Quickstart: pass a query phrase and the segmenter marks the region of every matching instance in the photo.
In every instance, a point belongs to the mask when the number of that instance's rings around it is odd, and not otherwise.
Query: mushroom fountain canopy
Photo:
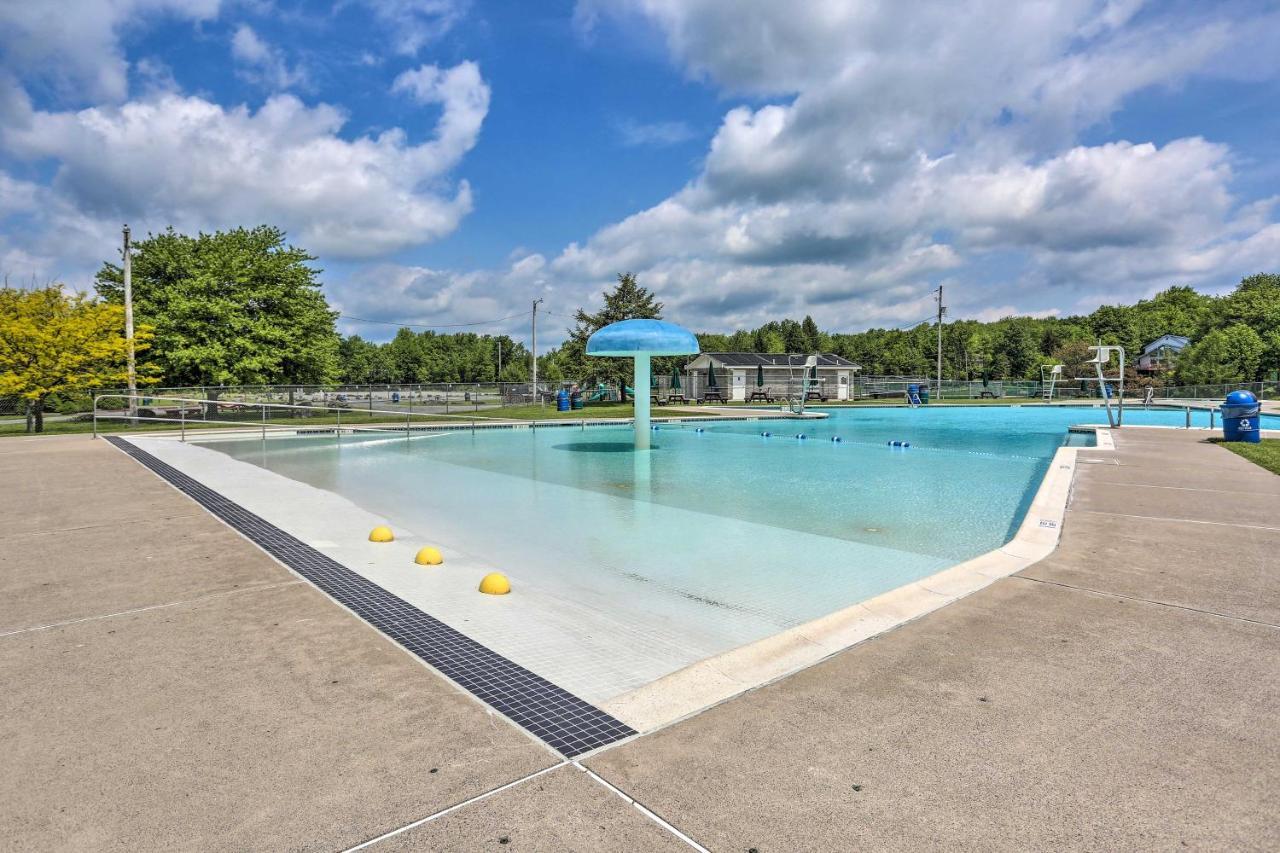
[[[633,357],[635,361],[633,387],[636,391],[635,400],[635,449],[648,450],[650,445],[650,399],[646,391],[650,385],[650,357],[655,356],[692,355],[701,352],[696,336],[692,332],[678,325],[654,319],[630,319],[613,323],[598,330],[587,340],[586,353],[591,356],[614,357]]]
[[[605,326],[589,337],[586,350],[588,356],[631,357],[640,354],[652,356],[665,356],[698,354],[700,349],[696,336],[688,330],[675,324],[653,319],[628,319]]]

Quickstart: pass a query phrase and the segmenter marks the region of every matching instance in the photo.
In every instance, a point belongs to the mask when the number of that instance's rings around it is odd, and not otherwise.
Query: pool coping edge
[[[750,690],[772,683],[969,595],[1026,568],[1051,554],[1057,547],[1076,469],[1078,451],[1113,451],[1115,447],[1110,428],[1095,427],[1096,447],[1060,447],[1055,453],[1015,536],[1001,547],[911,583],[773,635],[684,667],[651,683],[601,703],[601,709],[643,735],[671,725]]]

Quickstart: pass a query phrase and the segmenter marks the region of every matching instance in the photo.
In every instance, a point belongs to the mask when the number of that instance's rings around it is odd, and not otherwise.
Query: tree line
[[[1192,342],[1177,360],[1175,370],[1158,380],[1180,384],[1211,384],[1265,380],[1280,373],[1280,274],[1259,274],[1247,277],[1228,295],[1204,295],[1187,286],[1175,286],[1133,305],[1105,305],[1086,315],[1038,318],[1013,316],[994,321],[957,320],[944,324],[942,339],[943,377],[950,380],[1040,380],[1040,366],[1063,364],[1067,375],[1084,375],[1091,343],[1118,344],[1126,349],[1130,373],[1142,348],[1165,334],[1184,336]],[[824,333],[811,316],[767,322],[758,328],[730,333],[698,333],[703,352],[834,353],[861,365],[863,375],[933,376],[936,372],[937,324],[923,323],[907,329],[875,328],[856,333]],[[604,297],[605,309],[593,315],[580,310],[568,341],[539,360],[541,376],[593,381],[598,377],[616,378],[620,367],[609,360],[585,357],[585,338],[603,324],[630,317],[661,317],[661,305],[628,274]]]
[[[140,382],[167,386],[410,383],[528,381],[531,356],[525,346],[506,335],[399,330],[390,342],[378,343],[336,332],[337,315],[325,300],[315,256],[289,244],[280,228],[263,226],[190,236],[170,229],[135,243],[131,257]],[[1280,372],[1280,275],[1262,273],[1245,278],[1231,293],[1213,297],[1179,285],[1133,305],[1105,305],[1089,314],[1066,317],[1009,317],[991,322],[956,320],[943,327],[944,379],[1038,379],[1042,364],[1067,364],[1067,375],[1079,375],[1091,343],[1123,344],[1133,362],[1142,346],[1165,334],[1183,335],[1192,341],[1165,380],[1185,385],[1267,380]],[[29,290],[0,287],[0,396],[24,400],[37,419],[48,403],[91,389],[123,385],[123,269],[108,261],[96,275],[97,298],[67,292],[57,285]],[[808,316],[768,322],[756,329],[698,335],[703,351],[835,353],[860,364],[864,374],[928,376],[935,371],[936,325],[847,333],[825,332]],[[539,377],[625,385],[631,370],[624,360],[587,357],[587,337],[605,324],[634,317],[661,317],[663,305],[628,272],[605,292],[600,310],[578,309],[564,342],[539,357]],[[655,374],[680,368],[685,358],[657,359]]]

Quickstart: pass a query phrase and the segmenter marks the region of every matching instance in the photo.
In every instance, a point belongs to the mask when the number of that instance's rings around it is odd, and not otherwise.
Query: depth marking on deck
[[[156,457],[120,437],[107,435],[104,439],[139,462],[308,581],[445,676],[570,759],[636,734],[635,730],[601,710],[455,630]]]

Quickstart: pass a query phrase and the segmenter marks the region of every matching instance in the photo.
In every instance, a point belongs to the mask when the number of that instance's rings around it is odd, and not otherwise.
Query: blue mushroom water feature
[[[694,355],[700,352],[698,341],[693,333],[678,325],[654,319],[631,319],[617,322],[601,328],[588,339],[586,350],[587,355],[609,357],[630,357],[634,359],[635,418],[634,445],[636,450],[649,450],[651,435],[650,397],[646,390],[650,388],[650,359],[654,356]]]

